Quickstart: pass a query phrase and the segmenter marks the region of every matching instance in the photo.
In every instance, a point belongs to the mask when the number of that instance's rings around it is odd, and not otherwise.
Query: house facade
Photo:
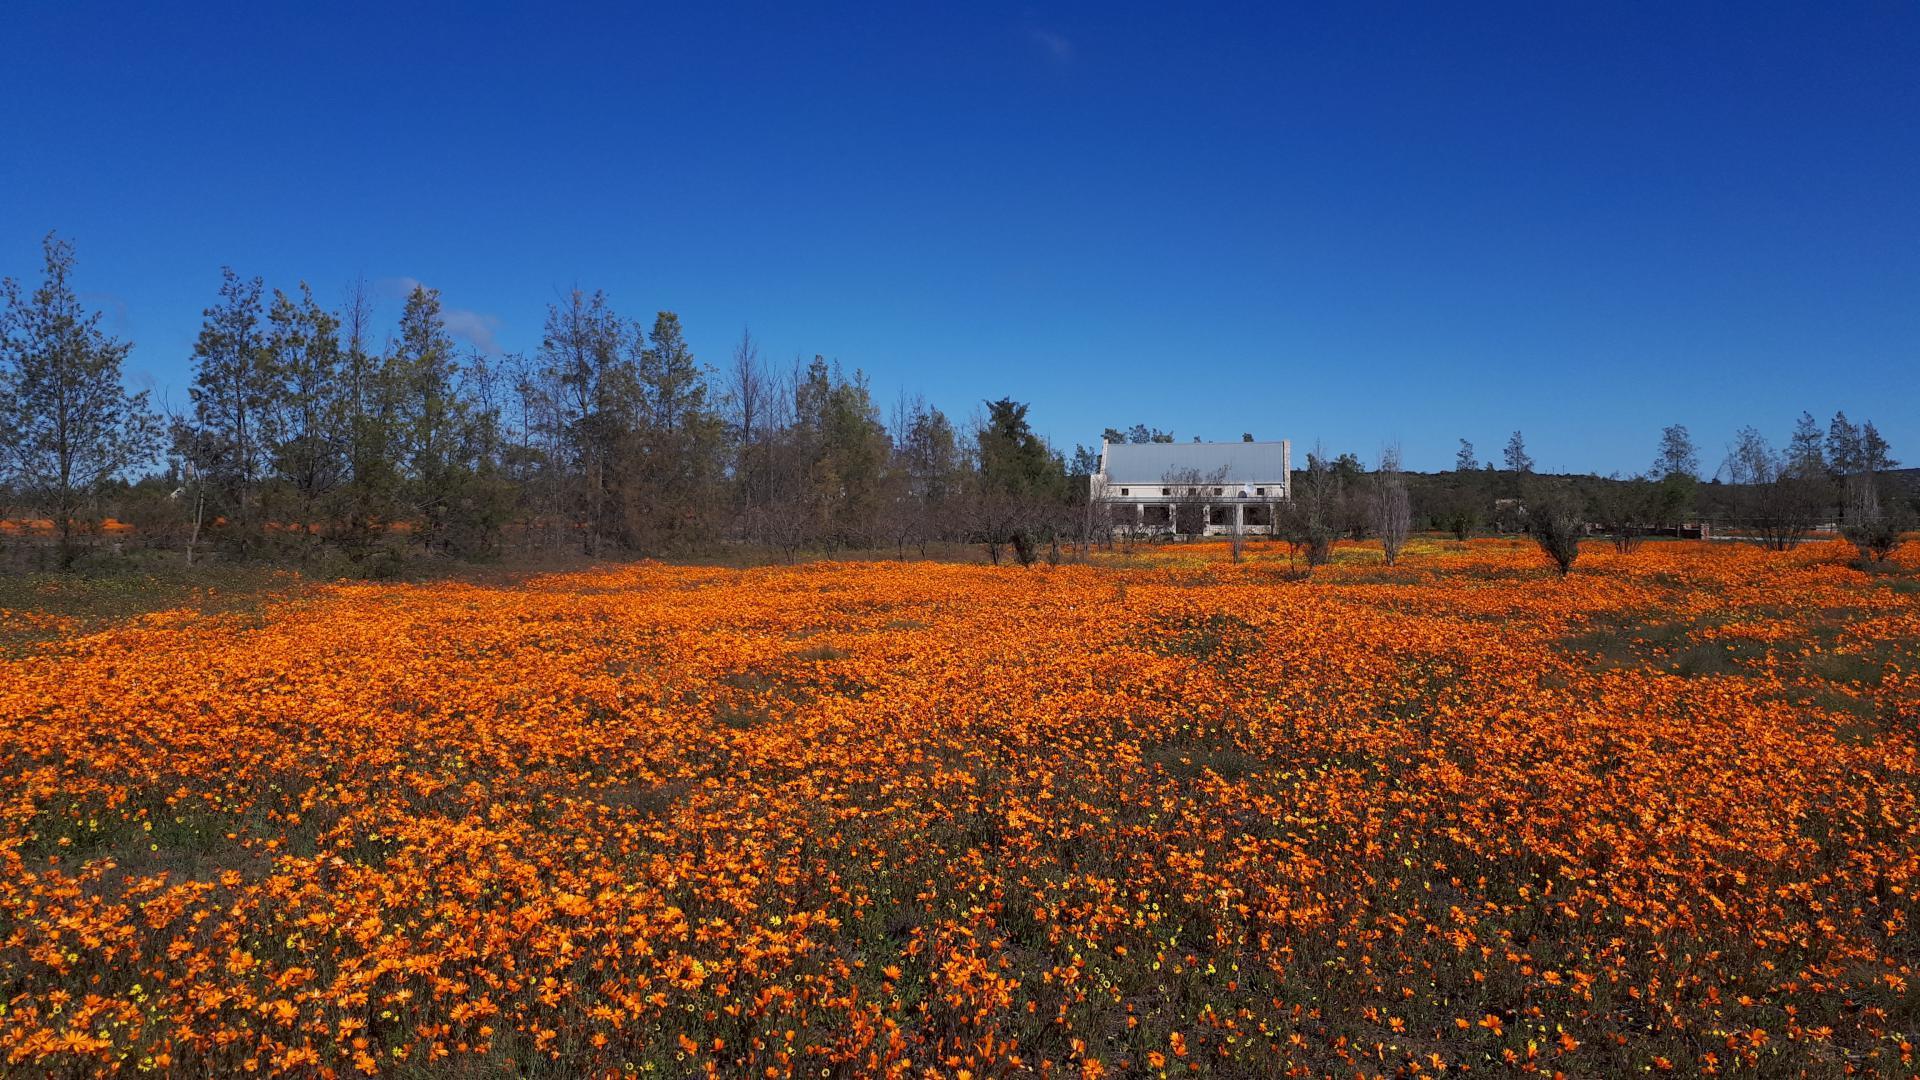
[[[1090,480],[1094,500],[1107,508],[1114,530],[1148,533],[1197,532],[1207,535],[1272,533],[1274,505],[1291,498],[1291,440],[1266,442],[1168,443],[1101,443],[1100,469]]]

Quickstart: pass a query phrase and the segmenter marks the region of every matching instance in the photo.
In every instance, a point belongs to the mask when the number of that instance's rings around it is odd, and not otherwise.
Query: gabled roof
[[[1222,482],[1285,484],[1286,474],[1281,442],[1256,442],[1106,444],[1104,470],[1109,484],[1134,484],[1147,485],[1161,483],[1169,474],[1192,469],[1206,476],[1224,467],[1226,472]]]

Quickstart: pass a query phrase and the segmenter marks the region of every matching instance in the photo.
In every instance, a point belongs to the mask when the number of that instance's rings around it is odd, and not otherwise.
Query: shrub
[[[1527,529],[1541,549],[1552,560],[1562,578],[1567,575],[1579,554],[1578,542],[1585,530],[1585,516],[1578,505],[1563,492],[1553,492],[1535,500],[1526,509]]]
[[[1908,524],[1906,513],[1899,508],[1885,509],[1875,506],[1871,511],[1843,524],[1841,531],[1844,537],[1855,545],[1862,562],[1871,564],[1885,562],[1901,542],[1903,533]]]

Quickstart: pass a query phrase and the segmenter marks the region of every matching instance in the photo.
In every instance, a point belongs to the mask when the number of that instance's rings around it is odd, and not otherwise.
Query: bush
[[[1873,510],[1843,524],[1841,531],[1844,537],[1856,546],[1862,562],[1871,564],[1884,563],[1901,543],[1903,533],[1908,525],[1908,516],[1901,508],[1883,509],[1876,506]]]
[[[1562,578],[1567,575],[1579,554],[1578,543],[1585,530],[1585,516],[1578,505],[1564,493],[1554,492],[1536,499],[1525,510],[1528,531],[1542,550],[1552,560]]]

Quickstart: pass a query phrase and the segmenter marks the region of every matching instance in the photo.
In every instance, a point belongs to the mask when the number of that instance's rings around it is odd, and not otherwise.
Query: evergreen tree
[[[1697,477],[1699,468],[1697,451],[1686,427],[1680,424],[1673,424],[1664,429],[1652,471],[1652,477],[1657,480],[1677,476]]]
[[[1867,421],[1862,425],[1860,444],[1861,448],[1860,461],[1862,471],[1871,476],[1896,468],[1900,462],[1890,457],[1890,447],[1871,421]]]
[[[890,456],[890,444],[863,374],[857,371],[851,380],[835,375],[821,407],[820,450],[813,475],[815,491],[828,516],[830,538],[844,544],[863,544],[871,541],[882,506],[886,467]]]
[[[1061,491],[1063,480],[1062,470],[1057,461],[1030,427],[1027,419],[1028,405],[1005,398],[987,403],[989,418],[977,438],[982,482],[989,488],[1022,497],[1054,495]]]
[[[644,339],[636,326],[633,342],[647,342],[636,357],[639,393],[645,412],[623,466],[628,479],[623,488],[629,542],[644,548],[683,546],[705,537],[711,531],[724,426],[711,401],[707,374],[686,344],[677,314],[661,311]]]
[[[1787,453],[1787,467],[1792,474],[1803,479],[1821,478],[1828,475],[1828,465],[1823,444],[1823,437],[1817,421],[1810,413],[1803,412],[1793,431]]]
[[[1827,441],[1827,457],[1829,466],[1834,473],[1843,478],[1856,475],[1864,470],[1862,436],[1859,428],[1850,422],[1844,412],[1837,412],[1830,423]]]
[[[0,425],[7,433],[0,441],[0,474],[52,520],[59,538],[62,567],[70,566],[75,555],[74,534],[85,526],[99,495],[113,481],[152,458],[160,446],[160,427],[148,406],[146,393],[127,394],[122,383],[122,366],[131,346],[108,337],[99,327],[100,314],[83,309],[69,281],[76,262],[71,245],[49,234],[43,243],[44,281],[26,297],[13,279],[0,279]]]
[[[674,312],[663,311],[658,313],[639,359],[638,373],[644,399],[648,407],[647,425],[665,432],[679,432],[708,410],[708,388],[705,375],[685,341],[678,317]]]
[[[1460,438],[1453,470],[1464,473],[1478,469],[1478,465],[1473,444],[1465,438]]]
[[[976,496],[976,520],[991,551],[998,551],[998,545],[1011,543],[1018,561],[1028,565],[1037,559],[1041,543],[1057,544],[1056,531],[1066,487],[1064,464],[1031,429],[1027,419],[1028,405],[1005,398],[987,403],[988,416],[976,436],[980,489]]]
[[[1518,474],[1532,473],[1534,465],[1533,459],[1527,453],[1522,432],[1517,430],[1512,433],[1504,451],[1504,459],[1507,471]]]

